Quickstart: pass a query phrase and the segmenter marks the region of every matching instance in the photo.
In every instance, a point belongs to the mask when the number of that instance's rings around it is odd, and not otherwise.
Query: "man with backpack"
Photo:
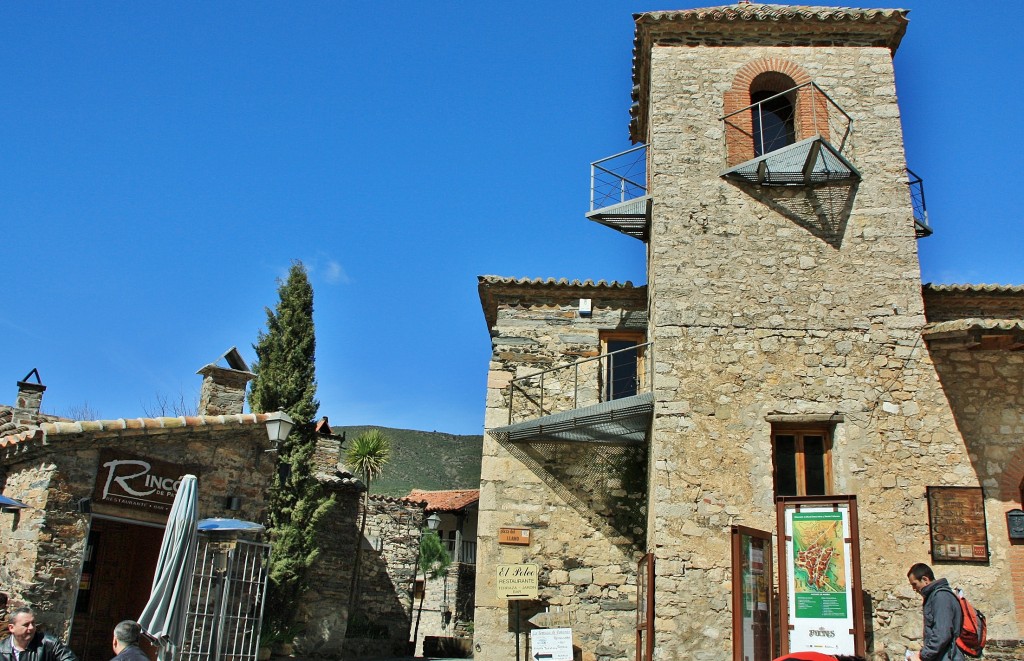
[[[963,617],[960,602],[945,578],[936,580],[932,568],[923,562],[912,565],[908,573],[908,580],[913,589],[923,597],[924,628],[922,649],[909,658],[922,661],[964,661],[965,657],[957,644],[957,639],[961,632]]]

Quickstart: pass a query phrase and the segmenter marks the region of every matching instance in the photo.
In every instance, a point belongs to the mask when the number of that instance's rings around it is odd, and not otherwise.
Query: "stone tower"
[[[922,287],[916,242],[931,233],[904,151],[892,58],[908,24],[906,11],[739,3],[731,6],[636,14],[630,151],[594,163],[590,219],[645,243],[648,284],[573,282],[480,277],[481,300],[492,340],[481,487],[475,638],[478,659],[508,658],[515,642],[515,611],[559,610],[566,616],[543,616],[571,625],[574,644],[587,661],[640,657],[667,660],[772,659],[778,650],[818,649],[849,654],[900,653],[920,636],[920,599],[905,582],[908,566],[921,560],[989,602],[990,626],[1017,653],[1024,592],[1006,588],[1006,576],[1024,576],[1024,546],[1007,540],[1004,512],[1020,505],[1024,481],[1024,332],[1024,287]],[[818,617],[792,615],[808,603],[769,569],[786,567],[793,536],[787,516],[803,507],[806,522],[815,507],[849,512],[833,546],[848,564],[828,581],[843,588],[842,616],[822,605]],[[959,514],[975,539],[941,540],[931,494],[952,488],[978,506]],[[515,609],[494,575],[499,565],[537,565],[538,594]],[[741,537],[761,534],[765,544],[743,558],[758,571],[736,575]],[[527,528],[529,546],[502,543],[501,527]],[[815,635],[842,647],[816,646]]]

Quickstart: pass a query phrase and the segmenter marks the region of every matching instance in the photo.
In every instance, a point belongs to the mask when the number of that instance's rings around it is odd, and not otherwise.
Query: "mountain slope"
[[[429,490],[464,489],[478,489],[479,485],[482,453],[482,435],[456,435],[439,432],[431,432],[368,426],[333,426],[334,434],[345,433],[349,441],[366,430],[377,428],[390,438],[392,443],[392,459],[384,468],[382,477],[371,485],[371,495],[406,496],[413,488]],[[342,454],[350,443],[346,442]]]

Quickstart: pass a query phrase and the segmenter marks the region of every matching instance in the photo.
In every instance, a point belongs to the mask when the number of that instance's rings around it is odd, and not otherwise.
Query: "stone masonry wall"
[[[980,486],[985,478],[971,458],[921,338],[924,316],[891,55],[887,48],[654,47],[651,66],[650,153],[654,207],[650,245],[649,284],[656,404],[651,440],[648,545],[657,555],[656,659],[718,660],[731,655],[729,526],[735,523],[774,532],[771,426],[765,417],[775,414],[838,414],[832,460],[835,493],[857,494],[869,649],[901,653],[920,636],[919,600],[904,578],[910,563],[929,560],[926,485]],[[723,96],[740,67],[766,57],[794,60],[854,119],[849,156],[863,177],[859,184],[795,190],[759,189],[728,183],[719,176],[726,159],[722,124]],[[1009,603],[1005,579],[994,565],[938,569],[957,574],[970,593],[992,594],[996,604]],[[1008,634],[1009,617],[1000,613],[993,622],[994,635]]]
[[[475,632],[475,659],[509,659],[514,653],[515,609],[513,603],[495,597],[496,564],[537,563],[540,569],[538,602],[521,602],[521,646],[528,647],[528,618],[548,607],[562,609],[571,616],[575,644],[584,660],[629,658],[632,654],[636,583],[635,570],[644,536],[643,503],[646,458],[642,450],[552,443],[503,445],[485,433],[477,553]],[[493,353],[489,378],[485,427],[491,429],[508,423],[508,384],[511,378],[600,353],[599,331],[620,328],[643,315],[642,289],[631,307],[609,306],[595,296],[592,317],[581,317],[575,309],[581,294],[570,285],[553,292],[523,284],[518,297],[510,296],[499,304],[492,333]],[[532,542],[529,547],[499,545],[495,536],[500,526],[530,527]],[[560,411],[573,408],[562,401]]]
[[[412,631],[412,588],[418,562],[419,540],[424,523],[424,512],[421,504],[403,499],[371,497],[369,501],[370,513],[366,529],[366,542],[363,546],[359,586],[354,611],[350,617],[344,651],[346,658],[405,655]]]
[[[54,635],[65,636],[73,613],[90,515],[77,513],[77,502],[93,496],[101,449],[114,446],[126,454],[163,460],[199,470],[199,509],[201,517],[233,517],[262,522],[265,512],[263,497],[274,467],[273,456],[265,453],[268,444],[264,427],[258,426],[250,429],[210,431],[125,437],[71,434],[53,438],[43,450],[27,450],[23,460],[7,462],[5,492],[32,506],[19,514],[17,529],[0,528],[0,572],[13,586],[12,602],[29,604],[39,611],[39,619]],[[166,515],[108,508],[105,513],[151,521],[166,521]],[[241,510],[226,511],[226,495],[241,497]],[[11,515],[4,515],[0,527],[8,524]]]

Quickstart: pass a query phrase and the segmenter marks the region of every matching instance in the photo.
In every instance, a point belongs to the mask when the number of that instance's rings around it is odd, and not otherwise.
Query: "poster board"
[[[834,496],[782,497],[776,502],[780,535],[779,568],[779,584],[781,617],[780,638],[782,654],[798,651],[811,651],[835,655],[864,655],[865,649],[856,496]]]
[[[928,486],[927,493],[932,562],[989,562],[989,553],[983,489],[979,487],[938,487]]]
[[[774,657],[774,640],[773,631],[775,623],[772,600],[772,589],[773,585],[772,564],[773,554],[771,533],[740,526],[731,526],[732,566],[733,661],[771,661]]]

